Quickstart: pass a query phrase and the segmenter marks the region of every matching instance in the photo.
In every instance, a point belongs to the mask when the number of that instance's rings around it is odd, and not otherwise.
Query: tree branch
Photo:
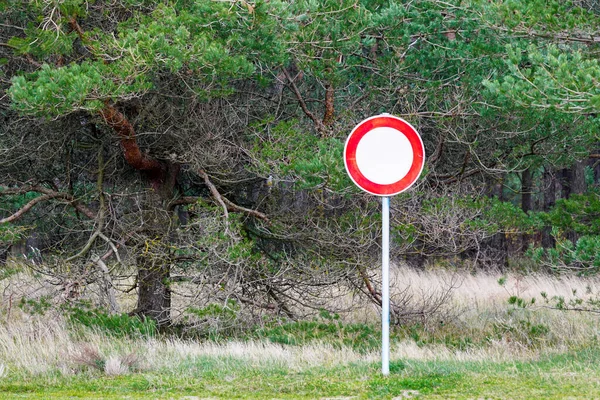
[[[12,215],[1,220],[0,223],[11,222],[18,219],[38,203],[42,201],[56,198],[65,200],[83,214],[92,219],[96,219],[96,214],[90,209],[76,200],[74,196],[68,193],[60,192],[49,189],[38,185],[33,186],[29,186],[21,188],[7,188],[0,186],[0,196],[5,195],[23,194],[31,191],[41,193],[44,195],[32,200]]]
[[[214,185],[210,180],[208,176],[203,170],[199,170],[198,173],[200,177],[202,177],[205,183],[209,189],[214,199],[220,204],[223,209],[224,214],[226,221],[228,218],[228,212],[226,204],[224,202],[222,197],[215,186]]]
[[[72,30],[76,32],[81,41],[83,45],[89,52],[93,54],[96,50],[96,49],[92,44],[90,40],[85,35],[85,33],[74,16],[73,16],[69,18],[69,26],[70,24]]]
[[[67,263],[84,255],[90,250],[96,239],[102,232],[104,227],[105,211],[105,199],[103,191],[104,164],[103,151],[103,146],[100,146],[98,153],[98,166],[97,189],[99,193],[99,199],[100,205],[97,217],[97,228],[81,251],[77,254],[66,259]]]
[[[51,194],[60,193],[64,195],[66,200],[74,207],[83,214],[90,219],[95,219],[98,215],[86,206],[82,204],[72,195],[67,193],[59,192],[40,186],[34,186],[31,191],[35,191],[46,194]]]
[[[105,107],[99,112],[106,123],[119,135],[123,149],[125,158],[129,165],[138,170],[162,174],[164,169],[162,164],[156,160],[142,153],[137,143],[135,131],[133,127],[127,118],[113,106],[105,102]]]
[[[466,171],[462,171],[458,176],[454,176],[448,179],[441,182],[439,183],[444,184],[448,184],[458,182],[458,181],[466,178],[481,172],[481,170],[476,168],[471,170],[464,172]]]
[[[71,27],[77,34],[82,42],[85,44],[89,41],[85,37],[85,35],[83,30],[75,18],[73,16],[69,18],[69,23]]]
[[[366,286],[368,291],[377,304],[380,306],[382,305],[382,300],[380,296],[375,290],[370,280],[367,275],[365,270],[361,267],[357,267],[358,271]]]
[[[218,190],[210,180],[207,174],[203,170],[199,170],[198,175],[203,178],[204,182],[208,187],[212,195],[217,202],[222,206],[224,210],[224,214],[227,219],[228,215],[228,211],[245,213],[245,214],[253,216],[264,221],[268,223],[269,221],[268,217],[263,213],[256,210],[246,208],[235,204],[225,197],[220,194]],[[192,197],[185,197],[180,199],[173,204],[189,204],[194,202]],[[181,201],[185,199],[185,203]]]
[[[284,67],[283,70],[286,78],[290,84],[291,87],[303,111],[314,123],[317,130],[321,133],[325,131],[325,127],[322,121],[319,120],[308,108],[299,90],[294,81],[289,74],[289,73]]]
[[[110,313],[118,313],[119,309],[114,288],[108,267],[106,265],[100,257],[94,254],[91,259],[97,265],[100,270],[102,274],[103,282],[103,288],[106,294],[110,309]]]
[[[121,263],[121,259],[119,254],[118,251],[118,245],[115,245],[107,236],[100,232],[98,236],[102,239],[110,246],[111,250],[109,250],[106,254],[101,257],[102,260],[106,260],[111,254],[111,252],[114,253],[116,258],[119,263]]]
[[[446,133],[441,133],[435,151],[433,154],[429,159],[430,164],[435,166],[437,162],[438,162],[442,155],[444,148],[445,141],[446,137]]]
[[[194,196],[183,196],[177,199],[176,199],[169,203],[169,205],[168,209],[171,210],[176,206],[179,205],[184,205],[193,204],[197,202],[199,198],[200,197]]]
[[[27,212],[37,204],[44,201],[54,198],[66,198],[69,194],[61,193],[57,193],[53,194],[49,194],[40,196],[33,199],[16,212],[8,217],[0,219],[0,224],[5,223],[12,222],[20,218]]]
[[[246,208],[235,204],[228,199],[224,197],[222,197],[223,200],[227,206],[229,211],[245,213],[246,214],[251,215],[268,223],[269,221],[268,217],[263,213],[260,212],[256,210]]]
[[[536,37],[551,40],[555,42],[559,41],[583,43],[588,44],[596,44],[600,43],[600,36],[587,35],[583,34],[579,35],[575,34],[571,35],[567,33],[560,33],[556,34],[550,33],[540,32],[530,29],[520,31],[500,26],[492,25],[490,28],[511,34],[516,38],[527,38]]]
[[[330,126],[334,121],[334,116],[335,110],[334,106],[335,94],[334,86],[330,82],[326,84],[325,100],[325,111],[322,122],[323,126]]]

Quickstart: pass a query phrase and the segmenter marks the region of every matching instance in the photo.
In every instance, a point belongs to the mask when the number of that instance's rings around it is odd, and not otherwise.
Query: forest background
[[[110,318],[134,316],[160,330],[195,337],[236,332],[265,322],[328,316],[348,310],[348,304],[333,299],[348,296],[377,306],[380,302],[377,267],[380,251],[380,205],[377,198],[360,192],[346,176],[341,155],[345,140],[355,123],[384,111],[406,119],[422,134],[427,156],[425,168],[415,187],[391,200],[392,260],[422,271],[440,269],[474,274],[493,271],[593,276],[600,270],[600,64],[600,6],[594,1],[392,1],[378,0],[162,1],[4,0],[0,4],[0,253],[2,281],[8,289],[25,275],[39,284],[18,293],[4,290],[4,316],[15,306],[32,313],[58,307],[71,315]],[[448,299],[444,294],[422,299],[417,306],[407,294],[396,297],[391,309],[399,326],[434,312]],[[552,307],[571,307],[558,298]],[[513,304],[525,305],[518,295]]]

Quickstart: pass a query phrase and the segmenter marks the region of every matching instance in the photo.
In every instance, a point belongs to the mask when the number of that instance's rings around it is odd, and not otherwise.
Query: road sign
[[[420,136],[414,128],[409,123],[402,119],[388,114],[383,114],[371,117],[361,122],[353,129],[346,142],[344,153],[344,162],[349,176],[358,187],[369,193],[380,196],[393,196],[406,190],[415,183],[423,169],[425,157],[424,147]]]
[[[382,288],[381,292],[382,320],[382,373],[385,377],[389,374],[389,216],[390,197],[406,190],[417,180],[422,171],[424,165],[425,155],[423,143],[418,133],[409,123],[402,119],[388,114],[383,114],[366,119],[358,124],[349,135],[344,150],[344,160],[347,172],[355,184],[363,190],[374,195],[382,196]]]

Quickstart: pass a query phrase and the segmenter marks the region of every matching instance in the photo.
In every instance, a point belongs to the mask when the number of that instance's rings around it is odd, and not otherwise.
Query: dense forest
[[[590,0],[515,1],[264,0],[161,0],[0,0],[0,254],[2,280],[28,267],[53,286],[64,301],[90,297],[109,312],[126,312],[149,318],[161,325],[197,320],[224,308],[251,315],[272,314],[294,319],[311,310],[319,311],[330,297],[346,291],[379,303],[377,268],[380,251],[380,201],[355,187],[345,173],[342,152],[349,131],[362,119],[385,112],[404,118],[422,134],[427,156],[425,168],[417,184],[391,201],[392,261],[417,268],[444,267],[474,271],[522,268],[553,273],[595,274],[600,269],[600,63],[600,5]],[[136,294],[136,304],[124,310],[115,299],[119,292]]]

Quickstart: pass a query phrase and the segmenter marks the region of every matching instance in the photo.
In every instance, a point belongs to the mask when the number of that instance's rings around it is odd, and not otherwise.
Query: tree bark
[[[168,285],[170,276],[170,263],[161,257],[156,257],[152,255],[142,254],[137,258],[138,272],[137,276],[138,294],[138,299],[137,306],[133,313],[143,317],[153,319],[159,326],[167,326],[170,322],[171,292]]]
[[[162,241],[168,234],[170,224],[169,219],[168,205],[172,199],[177,175],[179,171],[179,164],[162,163],[141,151],[137,142],[135,129],[126,116],[107,102],[100,113],[105,122],[118,134],[125,158],[128,164],[135,169],[145,173],[155,193],[148,195],[151,199],[147,212],[148,226],[152,233],[153,240],[147,239],[144,252],[137,257],[137,271],[138,299],[137,306],[133,313],[156,321],[159,326],[169,325],[170,321],[171,295],[169,285],[170,271],[170,262],[167,254],[161,246]]]
[[[573,171],[571,189],[571,194],[584,194],[587,190],[587,185],[585,177],[585,171],[586,163],[582,161],[576,161],[573,166]]]
[[[508,245],[505,232],[498,232],[482,243],[482,248],[487,256],[487,264],[492,268],[499,268],[500,270],[504,270],[508,268]],[[487,187],[487,195],[491,198],[495,197],[504,202],[503,188],[504,186],[504,177],[501,177],[495,181],[489,180]]]
[[[585,171],[586,163],[582,161],[576,161],[573,166],[573,170],[571,186],[571,194],[584,194],[587,190],[587,184],[585,178]],[[574,231],[569,232],[567,236],[570,241],[575,244],[579,239],[581,235]]]
[[[532,210],[532,188],[533,190],[532,181],[532,168],[530,167],[523,171],[521,177],[521,205],[522,211],[526,214]],[[521,234],[521,252],[525,252],[529,246],[530,240],[530,235],[526,234]]]
[[[335,110],[334,105],[335,95],[335,91],[333,86],[331,83],[327,83],[326,87],[325,100],[325,110],[323,118],[323,125],[327,127],[331,125],[334,121],[334,116]]]
[[[592,157],[590,157],[588,162],[590,167],[593,171],[594,181],[595,186],[600,184],[600,160],[596,158]],[[600,149],[598,149],[594,151],[594,153],[600,154]]]
[[[572,177],[573,173],[571,168],[564,168],[559,171],[560,193],[560,198],[567,199],[571,196],[571,189]]]
[[[546,165],[544,168],[543,179],[543,211],[547,212],[554,208],[556,202],[557,184],[554,172],[550,166]],[[551,233],[551,226],[547,226],[543,228],[542,235],[542,247],[547,248],[553,248],[555,245],[555,240]]]
[[[125,115],[120,112],[113,106],[107,103],[100,113],[105,122],[118,134],[125,158],[128,164],[137,170],[147,172],[153,185],[159,185],[164,178],[165,166],[158,161],[142,152],[138,145],[135,130]]]
[[[580,161],[573,162],[572,168],[564,169],[562,171],[561,183],[562,185],[562,198],[568,199],[573,194],[582,194],[586,192],[587,186],[585,179],[585,163]],[[579,240],[580,235],[573,231],[566,233],[566,237],[573,243],[575,243]]]

